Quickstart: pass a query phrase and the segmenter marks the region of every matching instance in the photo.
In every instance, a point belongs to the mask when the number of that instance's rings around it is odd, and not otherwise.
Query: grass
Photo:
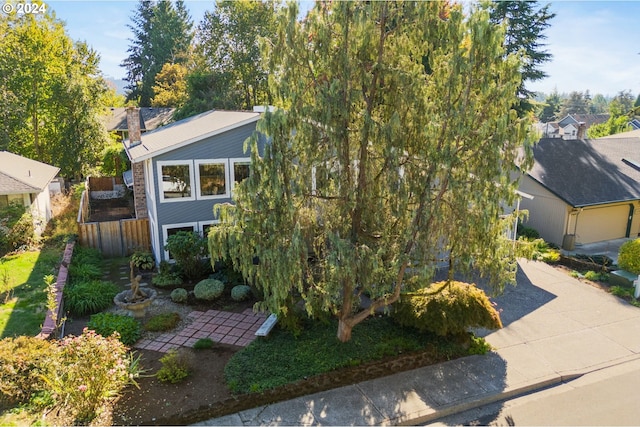
[[[419,350],[431,350],[436,358],[444,360],[466,355],[467,351],[453,341],[400,326],[386,317],[371,317],[354,328],[351,341],[341,344],[336,337],[337,321],[306,323],[304,332],[296,339],[290,332],[275,328],[267,339],[256,340],[233,356],[225,367],[225,378],[230,389],[235,393],[257,392],[281,386],[316,375],[345,367],[356,366],[386,357]]]
[[[58,195],[52,199],[52,209],[55,217],[48,223],[42,237],[43,247],[29,251],[5,255],[0,260],[0,338],[11,337],[22,335],[36,335],[40,330],[46,314],[46,285],[43,279],[45,275],[54,274],[56,265],[61,261],[64,246],[69,237],[77,233],[76,217],[79,203],[79,197]],[[4,277],[6,277],[8,289],[4,289]]]
[[[40,250],[31,251],[8,255],[0,258],[0,271],[7,271],[8,283],[10,290],[7,299],[0,300],[0,338],[11,337],[22,335],[35,335],[39,332],[46,314],[46,286],[43,279],[45,275],[54,274],[56,264],[60,261],[62,252],[58,247],[46,247]]]

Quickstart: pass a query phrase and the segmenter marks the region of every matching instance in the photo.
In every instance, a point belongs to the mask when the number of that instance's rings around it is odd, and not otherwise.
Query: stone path
[[[200,311],[193,311],[187,316],[193,321],[180,331],[165,333],[152,339],[144,339],[137,342],[134,346],[135,348],[152,350],[166,353],[170,350],[181,346],[192,347],[195,342],[202,338],[210,338],[215,342],[245,347],[256,338],[255,333],[268,317],[261,313],[254,313],[250,308],[241,313],[235,313],[216,310]]]
[[[137,348],[157,351],[165,353],[172,349],[180,347],[192,347],[195,342],[202,338],[210,338],[215,342],[245,347],[256,338],[255,333],[268,317],[264,313],[255,313],[249,308],[240,313],[228,312],[219,310],[193,311],[187,315],[190,321],[182,330],[168,332],[152,338],[139,340],[133,347]],[[124,285],[129,284],[129,264],[118,266],[118,278],[117,283]],[[109,280],[110,275],[107,271],[104,276],[104,280]]]

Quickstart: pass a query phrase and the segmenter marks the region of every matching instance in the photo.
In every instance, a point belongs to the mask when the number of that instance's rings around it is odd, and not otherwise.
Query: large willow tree
[[[221,222],[209,235],[212,258],[230,257],[239,270],[265,292],[262,308],[285,316],[300,295],[310,316],[329,311],[339,319],[338,339],[349,341],[353,327],[377,310],[396,301],[407,286],[407,276],[420,276],[422,286],[430,282],[436,261],[444,256],[450,257],[451,272],[475,270],[484,273],[497,288],[514,279],[516,264],[505,234],[503,207],[514,201],[516,185],[510,174],[531,162],[528,126],[514,111],[520,80],[520,58],[503,53],[504,29],[491,24],[485,4],[473,8],[466,17],[461,6],[438,2],[320,2],[301,23],[295,4],[280,13],[278,38],[269,48],[270,68],[277,110],[263,116],[257,129],[269,139],[262,153],[258,148],[259,134],[250,140],[252,163],[250,177],[235,189],[235,205],[216,206]],[[372,304],[362,309],[360,296],[366,293]]]

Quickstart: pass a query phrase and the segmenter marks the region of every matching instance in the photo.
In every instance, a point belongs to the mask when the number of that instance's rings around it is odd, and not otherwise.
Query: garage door
[[[576,239],[578,243],[589,243],[625,237],[630,206],[628,205],[619,205],[618,206],[590,209],[585,209],[578,215],[577,234]]]

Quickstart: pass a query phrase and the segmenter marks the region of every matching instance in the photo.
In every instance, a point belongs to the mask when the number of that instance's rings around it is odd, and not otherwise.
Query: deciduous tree
[[[6,48],[0,50],[0,93],[2,97],[0,104],[0,148],[60,167],[63,175],[70,177],[81,175],[88,165],[95,164],[97,157],[108,140],[107,134],[99,117],[104,113],[104,101],[109,90],[98,68],[99,55],[84,43],[71,41],[62,23],[49,12],[40,15],[26,15],[6,14],[0,17],[0,44]]]
[[[165,64],[156,77],[156,83],[153,88],[154,92],[154,96],[151,103],[152,107],[171,107],[178,108],[184,105],[187,98],[187,68],[180,64]]]
[[[259,133],[250,142],[252,162],[250,177],[234,188],[236,205],[217,205],[221,224],[210,231],[211,259],[232,258],[235,267],[264,292],[263,308],[283,316],[290,312],[296,294],[303,298],[308,315],[334,314],[339,320],[337,337],[347,342],[355,325],[398,299],[409,275],[430,278],[439,259],[448,257],[451,273],[478,269],[498,289],[514,278],[516,264],[506,239],[502,205],[514,202],[516,185],[511,176],[518,164],[526,169],[531,160],[529,126],[514,110],[520,79],[520,59],[503,53],[504,32],[490,21],[486,6],[472,6],[468,17],[460,7],[441,2],[319,2],[301,23],[296,5],[290,5],[279,17],[278,37],[270,47],[269,66],[273,80],[275,111],[265,114],[257,128],[269,139],[262,154],[258,150]],[[372,304],[363,308],[360,303],[365,294]]]
[[[197,66],[193,77],[189,79],[189,99],[183,111],[178,111],[178,118],[213,108],[225,108],[250,110],[253,106],[269,103],[267,71],[264,65],[265,61],[260,52],[260,40],[264,38],[273,38],[275,31],[275,15],[279,4],[273,0],[261,1],[243,0],[223,1],[216,1],[214,10],[206,13],[197,30]],[[202,97],[204,91],[208,96]]]

